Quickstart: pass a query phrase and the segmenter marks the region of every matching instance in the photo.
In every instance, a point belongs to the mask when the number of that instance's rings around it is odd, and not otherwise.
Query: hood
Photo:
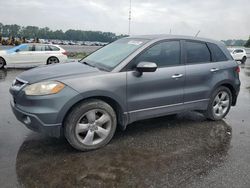
[[[37,82],[39,82],[45,80],[49,80],[53,79],[56,80],[60,80],[60,78],[64,78],[70,76],[88,75],[90,74],[103,72],[98,69],[81,63],[76,62],[74,63],[68,63],[45,66],[44,66],[32,69],[29,70],[24,72],[17,76],[18,78],[23,80],[26,81],[31,84]]]

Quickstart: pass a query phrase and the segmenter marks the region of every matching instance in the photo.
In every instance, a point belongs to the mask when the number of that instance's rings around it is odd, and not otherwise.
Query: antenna
[[[129,9],[129,19],[128,17],[129,22],[128,31],[128,35],[130,35],[130,31],[131,27],[130,29],[131,25],[131,0],[130,0]]]
[[[200,30],[196,33],[195,37],[197,37],[200,32]]]

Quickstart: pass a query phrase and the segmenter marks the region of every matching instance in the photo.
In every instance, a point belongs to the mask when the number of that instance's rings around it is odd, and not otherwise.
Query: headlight
[[[44,95],[55,94],[61,91],[65,86],[64,84],[56,81],[43,81],[45,82],[41,82],[29,85],[24,88],[24,91],[26,95]]]

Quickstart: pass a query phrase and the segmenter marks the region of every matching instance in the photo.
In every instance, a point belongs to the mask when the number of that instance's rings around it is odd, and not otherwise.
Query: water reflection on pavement
[[[9,105],[10,96],[8,90],[15,76],[24,70],[0,70],[0,181],[1,187],[14,187],[18,186],[25,187],[250,187],[250,130],[249,126],[250,114],[250,61],[241,66],[241,78],[242,84],[237,106],[233,108],[223,121],[208,121],[199,113],[191,112],[133,123],[125,132],[118,131],[111,143],[102,149],[82,153],[72,149],[64,139],[57,139],[46,137],[28,130],[14,118]]]

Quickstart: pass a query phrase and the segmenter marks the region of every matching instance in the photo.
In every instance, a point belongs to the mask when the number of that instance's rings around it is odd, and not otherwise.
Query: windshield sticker
[[[129,41],[128,44],[135,45],[140,45],[144,42],[140,41]]]

